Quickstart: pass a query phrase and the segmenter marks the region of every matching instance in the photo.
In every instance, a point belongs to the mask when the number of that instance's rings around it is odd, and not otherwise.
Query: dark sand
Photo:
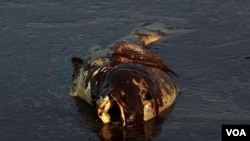
[[[61,141],[85,140],[92,141],[109,139],[131,140],[208,141],[219,141],[221,137],[221,124],[250,124],[250,119],[250,15],[250,1],[219,0],[191,0],[181,1],[159,0],[155,1],[147,0],[139,2],[129,1],[91,1],[75,0],[71,1],[61,0],[25,0],[21,1],[15,0],[1,0],[0,5],[0,114],[0,137],[2,141],[23,140],[42,141],[46,140]],[[189,30],[193,32],[182,34],[176,34],[152,46],[151,49],[162,58],[167,65],[180,75],[180,79],[176,80],[181,93],[171,115],[156,126],[150,124],[140,128],[125,130],[104,126],[87,105],[80,114],[74,101],[69,95],[72,70],[70,58],[74,56],[85,56],[94,48],[104,48],[118,39],[127,35],[135,28],[146,22],[154,22],[161,23],[173,30]]]

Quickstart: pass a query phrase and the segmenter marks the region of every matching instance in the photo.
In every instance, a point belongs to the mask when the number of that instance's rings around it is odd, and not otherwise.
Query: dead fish
[[[80,98],[92,105],[96,105],[97,114],[103,123],[118,123],[122,126],[134,127],[152,119],[174,104],[178,95],[178,88],[172,79],[172,75],[178,77],[172,70],[165,65],[162,59],[147,49],[148,45],[161,39],[163,35],[159,32],[140,31],[136,30],[124,41],[113,45],[111,55],[95,58],[91,60],[86,60],[75,57],[71,59],[74,68],[73,79],[73,85],[71,91],[71,96]]]

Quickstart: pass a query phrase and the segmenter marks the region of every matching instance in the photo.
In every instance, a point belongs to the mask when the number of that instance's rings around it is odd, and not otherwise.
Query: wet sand
[[[250,84],[249,80],[250,72],[250,2],[244,2],[229,0],[214,1],[210,0],[202,1],[145,1],[141,2],[127,1],[115,1],[111,2],[95,1],[84,2],[79,0],[69,1],[44,1],[40,0],[32,1],[4,1],[0,2],[0,66],[0,124],[1,128],[0,133],[1,140],[105,140],[109,139],[136,140],[188,140],[199,141],[220,140],[221,124],[250,124]],[[151,50],[163,58],[164,62],[180,76],[176,81],[180,89],[181,93],[169,117],[158,121],[156,126],[155,121],[139,128],[123,130],[112,127],[103,126],[89,106],[78,111],[75,101],[69,95],[71,84],[71,77],[73,69],[70,60],[74,56],[85,56],[97,48],[103,49],[118,39],[127,35],[135,28],[146,22],[154,22],[163,24],[170,30],[185,30],[193,31],[183,34],[172,34],[159,43],[152,45]]]

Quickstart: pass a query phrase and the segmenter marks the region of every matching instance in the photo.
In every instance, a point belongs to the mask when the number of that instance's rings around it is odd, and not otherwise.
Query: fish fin
[[[75,69],[78,69],[84,66],[85,63],[86,65],[86,62],[82,59],[77,57],[73,57],[71,60],[72,64]]]
[[[128,63],[141,64],[143,65],[155,67],[160,69],[165,72],[169,75],[172,74],[178,78],[178,75],[173,71],[167,67],[162,60],[162,59],[150,51],[144,48],[142,48],[139,46],[132,44],[124,44],[113,48],[112,61],[116,61],[119,60],[123,63]],[[124,59],[119,59],[119,58],[123,58]]]
[[[133,34],[142,44],[142,45],[144,48],[151,44],[152,44],[158,41],[163,38],[163,34],[161,32],[141,30],[135,30]]]

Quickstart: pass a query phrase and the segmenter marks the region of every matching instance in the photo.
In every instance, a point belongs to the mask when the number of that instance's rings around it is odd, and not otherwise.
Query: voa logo
[[[226,129],[226,132],[228,136],[232,136],[230,135],[235,136],[246,136],[246,133],[244,129],[239,129],[241,130],[237,129]]]

